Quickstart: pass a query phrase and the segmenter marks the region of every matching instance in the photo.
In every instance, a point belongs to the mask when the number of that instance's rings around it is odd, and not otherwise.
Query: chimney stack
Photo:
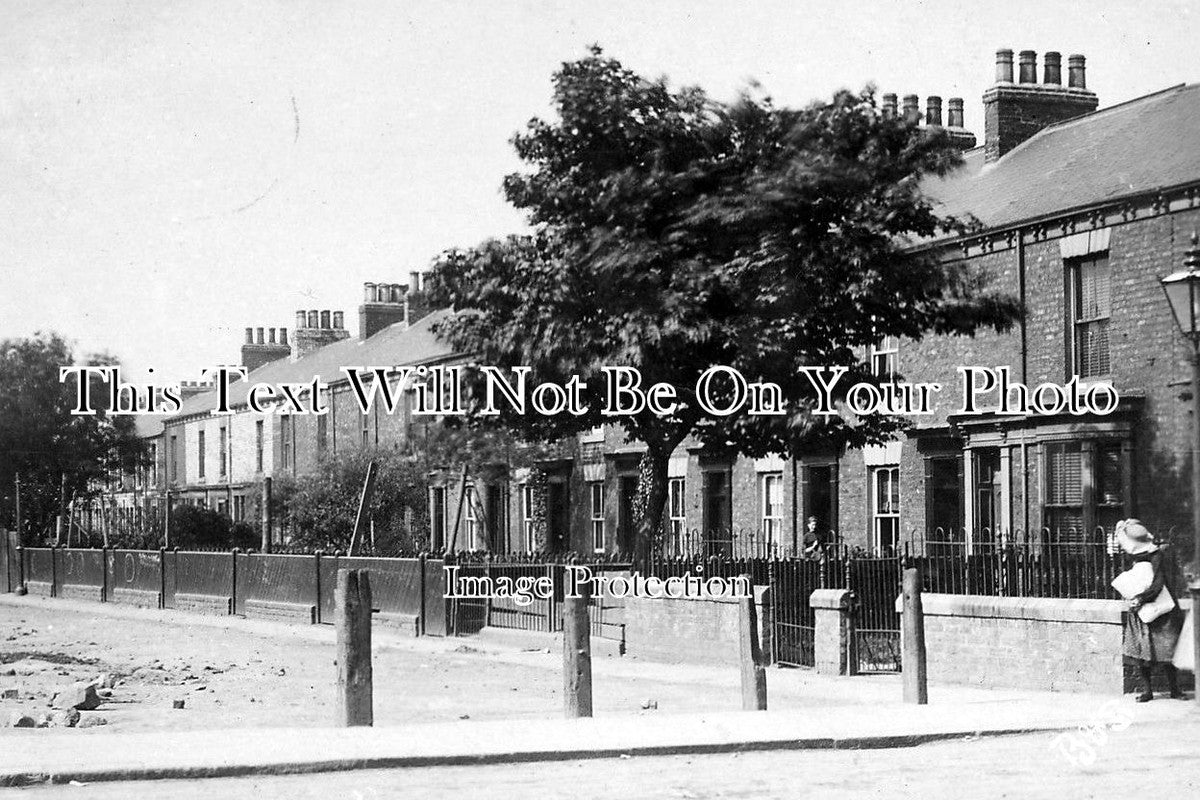
[[[1085,59],[1084,55],[1074,54],[1068,57],[1069,88],[1082,90],[1086,90],[1085,65]]]
[[[1044,75],[1043,84],[1051,86],[1061,85],[1061,54],[1053,51],[1047,51],[1043,57],[1043,73]]]
[[[301,323],[294,332],[290,350],[293,359],[300,358],[332,343],[349,338],[349,334],[338,325],[333,324],[335,320],[340,319],[343,312],[327,310],[310,310],[306,312],[302,310],[296,312],[297,322]],[[287,346],[286,331],[281,329],[281,346]]]
[[[898,109],[897,96],[895,93],[886,93],[882,95],[882,112],[885,117],[892,118],[896,118]]]
[[[1013,51],[1010,49],[999,49],[996,54],[996,83],[1013,83]]]
[[[378,283],[364,283],[364,303],[359,308],[359,338],[365,339],[394,324],[404,322],[404,301],[406,288],[400,284]]]
[[[1037,84],[1036,65],[1036,52],[1031,50],[1022,50],[1019,55],[1019,83],[1024,84]]]
[[[951,98],[948,100],[947,115],[947,127],[952,128],[964,128],[964,102],[962,98]]]
[[[1069,86],[1061,86],[1061,55],[1054,51],[1046,53],[1044,61],[1044,83],[1037,83],[1036,53],[1030,49],[1019,53],[1019,82],[1012,83],[1012,49],[1001,49],[996,52],[996,84],[986,90],[983,96],[985,116],[985,163],[992,163],[1048,126],[1094,111],[1098,105],[1097,95],[1086,89],[1083,55],[1069,56]]]
[[[938,96],[930,96],[926,98],[927,107],[926,116],[926,125],[942,127],[942,98]]]
[[[239,364],[251,372],[267,364],[290,355],[290,350],[286,341],[286,329],[279,329],[280,340],[276,342],[276,328],[246,328],[246,337],[240,353],[241,359]],[[265,334],[269,334],[269,339]]]

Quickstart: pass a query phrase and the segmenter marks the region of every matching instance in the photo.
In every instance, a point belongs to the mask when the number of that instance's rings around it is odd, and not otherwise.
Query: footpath
[[[371,728],[275,727],[141,732],[8,729],[0,732],[0,786],[54,783],[293,774],[362,769],[556,761],[634,756],[723,753],[771,750],[901,748],[936,741],[1073,729],[1115,724],[1118,716],[1131,725],[1169,726],[1195,717],[1193,702],[1165,701],[1135,706],[1130,698],[1031,692],[998,692],[954,686],[931,686],[929,706],[902,705],[898,675],[833,678],[802,670],[769,670],[769,691],[781,698],[810,695],[823,703],[807,707],[784,702],[765,712],[717,711],[700,713],[604,715],[591,719],[502,719],[415,723]],[[495,632],[468,639],[414,639],[385,634],[377,637],[376,646],[448,653],[468,640],[494,659],[527,662],[531,643],[555,650],[556,637]],[[246,628],[261,637],[309,637],[330,642],[332,628],[307,628],[233,618],[205,619],[176,613],[87,604],[77,609],[119,618],[151,620],[158,624]],[[733,670],[605,658],[594,661],[597,680],[649,675],[720,687],[737,683]],[[0,596],[0,624],[14,611],[35,606],[71,614],[77,603]],[[543,656],[543,669],[553,669],[553,659]]]

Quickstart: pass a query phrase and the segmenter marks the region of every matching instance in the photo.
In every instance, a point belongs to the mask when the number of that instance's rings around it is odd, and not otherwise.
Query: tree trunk
[[[642,457],[639,467],[639,481],[635,514],[636,526],[633,560],[633,569],[643,573],[647,571],[654,542],[661,529],[664,512],[668,497],[668,464],[673,447],[669,449],[651,447]]]

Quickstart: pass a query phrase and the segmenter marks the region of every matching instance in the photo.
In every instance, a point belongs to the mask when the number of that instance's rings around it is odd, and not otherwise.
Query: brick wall
[[[928,676],[931,683],[961,683],[986,688],[1014,688],[1036,690],[1120,694],[1125,685],[1122,657],[1122,616],[1124,604],[1119,601],[1030,598],[1004,598],[964,595],[924,594],[923,599]]]
[[[637,597],[626,599],[624,609],[626,654],[632,657],[662,662],[736,666],[739,662],[739,633],[738,600],[726,598],[697,598],[665,599]],[[767,642],[763,629],[767,611],[763,605],[765,587],[755,587],[760,642]]]

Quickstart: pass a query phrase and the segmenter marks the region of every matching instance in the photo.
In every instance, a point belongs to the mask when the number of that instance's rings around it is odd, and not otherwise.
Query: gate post
[[[857,665],[852,657],[853,647],[852,592],[847,589],[817,589],[810,594],[809,603],[814,613],[815,622],[814,639],[814,664],[818,674],[839,675],[854,675],[857,671]]]

